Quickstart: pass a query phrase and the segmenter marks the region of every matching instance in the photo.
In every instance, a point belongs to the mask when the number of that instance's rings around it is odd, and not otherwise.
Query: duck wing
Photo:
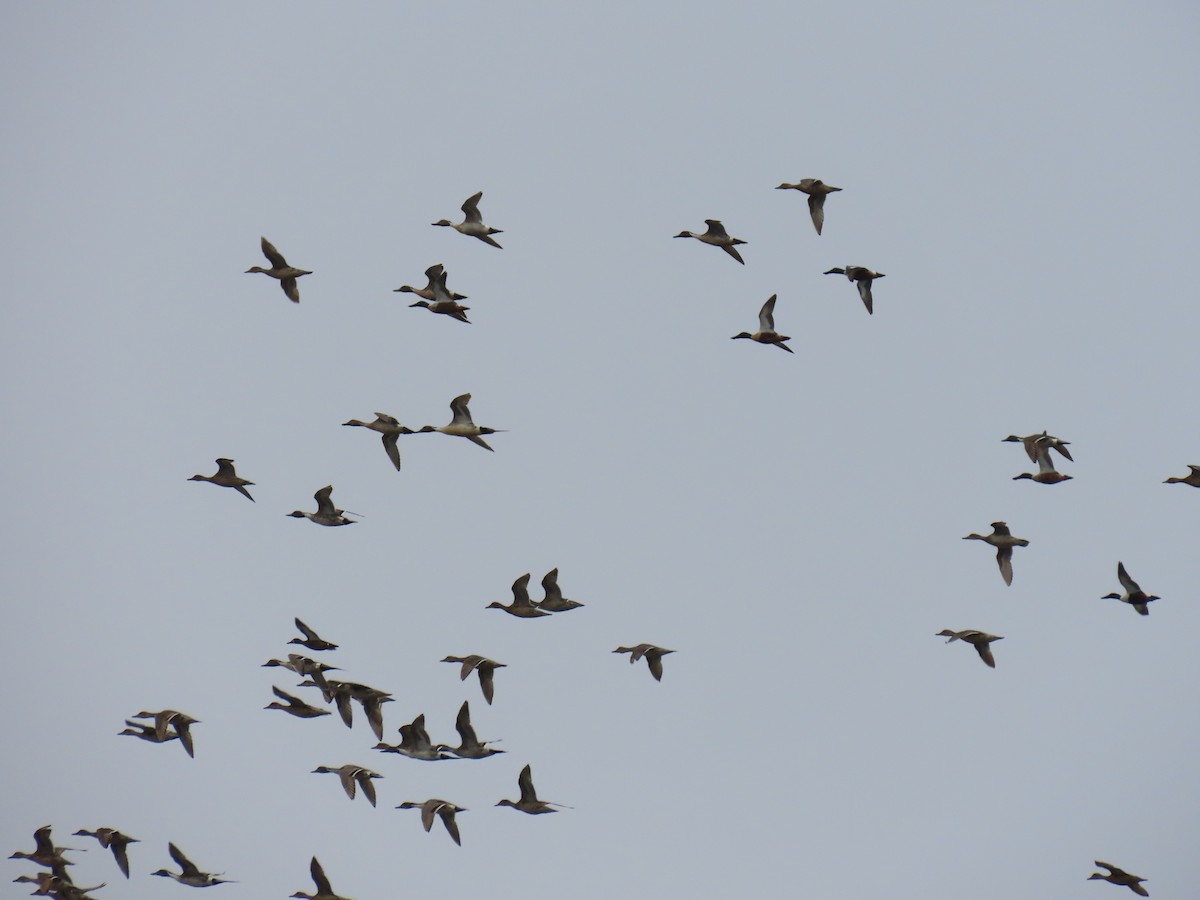
[[[267,240],[264,235],[261,239],[261,248],[264,255],[272,265],[272,268],[281,269],[289,268],[284,257],[271,242]]]
[[[463,204],[461,209],[465,217],[464,222],[469,223],[482,223],[482,219],[481,214],[478,208],[478,204],[482,196],[482,190],[468,198]]]
[[[776,301],[778,295],[773,294],[764,304],[760,310],[759,315],[760,331],[765,332],[774,332],[775,330],[773,314]]]

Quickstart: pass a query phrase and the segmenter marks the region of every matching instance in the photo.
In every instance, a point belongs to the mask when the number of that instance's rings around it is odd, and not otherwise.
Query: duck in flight
[[[250,267],[245,273],[262,273],[278,279],[285,294],[293,303],[300,303],[300,298],[296,279],[313,272],[289,266],[281,253],[263,236],[261,242],[261,248],[264,255],[272,265],[268,270],[257,266]]]
[[[310,873],[316,888],[316,894],[310,894],[300,891],[288,896],[292,898],[302,898],[302,900],[350,900],[334,893],[329,880],[325,874],[322,867],[315,856],[311,858]]]
[[[490,235],[502,233],[502,230],[489,227],[484,224],[478,206],[483,192],[481,191],[468,198],[462,205],[461,209],[464,214],[464,221],[456,224],[444,219],[431,224],[438,226],[450,227],[462,234],[474,237],[498,249],[503,249],[500,244],[493,239]]]
[[[995,661],[989,645],[995,641],[1003,639],[1002,636],[991,635],[978,630],[970,629],[959,631],[944,629],[936,635],[948,637],[947,643],[962,640],[974,646],[979,656],[988,667],[995,668]]]
[[[719,247],[744,266],[744,260],[734,245],[741,245],[748,242],[730,236],[720,220],[706,219],[707,231],[701,234],[688,231],[683,231],[673,237],[680,238],[694,238],[709,245]]]
[[[1128,574],[1122,562],[1119,561],[1117,571],[1119,580],[1124,590],[1123,594],[1110,593],[1100,599],[1117,599],[1130,605],[1142,616],[1148,616],[1149,612],[1147,604],[1161,598],[1156,595],[1149,595],[1140,589],[1139,585]]]
[[[458,826],[455,820],[455,814],[467,810],[449,802],[435,798],[420,802],[406,801],[395,808],[400,809],[421,809],[422,825],[426,831],[430,833],[435,815],[439,816],[450,836],[457,845],[461,846],[461,839]]]
[[[1029,540],[1013,537],[1009,528],[1004,521],[992,522],[993,533],[988,535],[980,535],[973,532],[962,539],[981,540],[996,548],[996,558],[1002,577],[1007,585],[1011,586],[1013,577],[1012,560],[1013,548],[1028,546]]]
[[[206,887],[224,883],[235,883],[218,877],[221,873],[214,874],[201,872],[173,843],[169,843],[168,847],[171,857],[181,868],[181,873],[174,873],[164,869],[156,870],[152,875],[168,877],[182,884],[194,887]]]
[[[343,423],[343,426],[363,427],[381,434],[383,446],[388,457],[397,472],[401,470],[401,459],[398,447],[398,436],[403,435],[410,435],[416,432],[402,425],[395,417],[381,412],[375,412],[375,421],[369,422],[353,419]]]
[[[508,806],[531,815],[558,812],[554,807],[563,805],[541,800],[537,796],[532,780],[531,767],[528,763],[521,771],[519,776],[520,801],[501,799],[495,806]]]
[[[541,609],[532,601],[528,592],[528,583],[532,573],[526,573],[518,578],[512,585],[513,601],[507,606],[495,600],[485,608],[496,608],[501,609],[514,616],[524,618],[530,618],[547,616],[551,613]]]
[[[777,295],[773,294],[763,305],[759,313],[759,330],[752,334],[744,331],[734,336],[730,339],[748,339],[763,344],[772,344],[790,353],[794,353],[785,343],[790,337],[782,335],[775,331],[773,316]]]
[[[423,298],[409,305],[413,307],[425,308],[431,312],[447,315],[459,321],[470,324],[465,314],[470,308],[461,305],[456,302],[462,295],[452,294],[448,289],[446,284],[447,274],[443,269],[431,282],[431,287],[427,293],[422,293]]]
[[[346,511],[335,508],[331,500],[332,486],[328,485],[317,491],[314,495],[318,508],[316,512],[311,513],[298,510],[288,513],[287,517],[306,518],[319,525],[333,527],[357,523],[345,516]],[[357,515],[355,512],[349,515]]]
[[[254,499],[246,489],[246,486],[253,486],[254,482],[249,481],[238,476],[234,466],[234,460],[226,458],[219,458],[215,461],[219,469],[213,476],[206,476],[198,473],[187,480],[192,481],[203,481],[222,486],[233,488],[254,503]]]
[[[795,184],[782,183],[775,189],[792,189],[800,191],[808,195],[808,205],[812,221],[818,235],[822,233],[824,218],[824,205],[826,196],[830,193],[842,191],[842,188],[827,185],[819,179],[806,178]]]
[[[630,664],[636,663],[640,659],[645,657],[650,672],[656,681],[661,681],[663,673],[662,657],[675,651],[666,649],[647,643],[643,643],[630,647],[617,647],[612,653],[630,653]]]
[[[482,435],[488,435],[502,432],[503,430],[475,425],[468,407],[472,395],[467,393],[454,398],[451,402],[452,420],[447,426],[437,426],[427,425],[422,427],[417,433],[426,433],[437,432],[449,435],[463,437],[492,452],[490,445],[482,439]]]

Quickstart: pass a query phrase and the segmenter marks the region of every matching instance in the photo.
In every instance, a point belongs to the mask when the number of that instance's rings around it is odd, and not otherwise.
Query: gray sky
[[[168,865],[166,842],[240,883],[216,888],[228,900],[312,891],[307,860],[316,853],[338,892],[361,900],[414,892],[542,898],[794,896],[844,898],[1122,898],[1124,889],[1085,881],[1097,856],[1144,876],[1155,898],[1189,896],[1197,833],[1197,489],[1160,483],[1200,459],[1195,403],[1197,310],[1187,274],[1195,243],[1198,11],[1190,4],[725,4],[635,4],[18,4],[7,9],[3,54],[7,426],[7,668],[0,847],[28,850],[40,824],[74,847],[78,882],[108,881],[103,900],[182,895],[147,872]],[[488,760],[430,764],[379,754],[365,721],[300,720],[261,708],[297,680],[259,664],[287,652],[296,614],[342,646],[322,659],[396,696],[384,709],[388,734],[423,711],[435,741],[452,741],[457,706],[469,698],[476,730],[509,752]],[[412,428],[449,421],[449,399],[469,390],[476,422],[500,428],[491,453],[438,434],[402,438],[403,472],[392,471],[375,435],[339,423],[385,410]],[[519,575],[553,568],[582,610],[530,622],[487,609]],[[1052,487],[1010,480],[1030,464],[1003,436],[1047,429],[1073,442],[1075,481]],[[128,714],[167,706],[196,715],[196,755],[115,736]],[[393,291],[439,261],[472,310],[470,327],[411,308]],[[476,190],[505,250],[431,226]],[[1002,518],[1031,545],[1016,551],[1012,588],[1001,582],[991,549],[960,538]],[[284,517],[327,483],[362,524],[333,530]],[[434,796],[462,804],[463,848],[394,805]],[[530,762],[540,796],[575,808],[539,818],[493,807]],[[259,274],[261,234],[304,269],[299,307]],[[350,761],[382,771],[377,810],[311,769]],[[470,652],[502,660],[493,707],[441,657]],[[795,356],[739,340],[770,293]],[[135,835],[130,882],[77,828],[102,825]],[[744,265],[678,234],[708,217],[746,241]],[[1000,633],[996,670],[934,636],[943,627]],[[837,185],[818,238],[801,194],[772,189],[807,176]],[[644,640],[675,649],[661,684],[610,650]],[[1147,618],[1112,600],[1118,558],[1158,601]],[[186,478],[232,456],[258,502]],[[870,318],[847,280],[820,273],[853,263],[883,271]],[[2,884],[31,867],[9,862]]]

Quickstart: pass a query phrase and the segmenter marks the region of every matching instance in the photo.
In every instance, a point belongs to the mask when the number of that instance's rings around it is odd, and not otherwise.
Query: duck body
[[[174,873],[162,868],[150,874],[170,878],[182,884],[194,887],[207,887],[225,883],[235,883],[217,877],[220,873],[214,874],[201,872],[172,842],[168,846],[170,855],[181,868],[181,873]]]
[[[1138,584],[1128,574],[1122,562],[1118,561],[1118,578],[1124,589],[1123,594],[1111,593],[1105,595],[1100,599],[1117,599],[1132,606],[1141,616],[1149,616],[1148,603],[1161,598],[1156,595],[1150,595],[1143,591]]]
[[[498,802],[495,806],[507,806],[532,815],[558,812],[554,807],[560,805],[538,799],[532,780],[531,767],[528,763],[520,772],[519,777],[520,798],[517,802],[505,798]]]
[[[1200,466],[1188,464],[1189,474],[1181,478],[1177,477],[1169,477],[1162,483],[1181,483],[1200,488]]]
[[[314,651],[325,651],[338,649],[338,645],[325,640],[316,632],[295,616],[294,623],[297,629],[304,635],[290,640],[288,644],[297,644]]]
[[[156,712],[142,711],[132,717],[136,719],[150,718],[154,720],[154,730],[156,742],[162,743],[170,739],[173,731],[174,736],[178,737],[189,757],[194,757],[194,745],[190,730],[191,724],[197,724],[201,721],[187,714],[174,710],[168,709]]]
[[[581,602],[565,598],[558,584],[559,568],[553,568],[543,578],[541,583],[544,593],[544,598],[536,604],[538,608],[552,613],[563,612],[582,607],[586,605]]]
[[[451,227],[462,234],[474,237],[498,249],[504,248],[490,236],[504,232],[499,229],[492,228],[484,224],[478,206],[483,192],[481,191],[468,198],[463,204],[461,208],[464,215],[464,221],[456,224],[444,219],[431,223],[435,226]]]
[[[343,426],[363,427],[376,432],[382,435],[382,443],[386,453],[396,471],[401,471],[401,459],[398,447],[398,436],[403,435],[410,435],[416,432],[402,425],[396,418],[386,413],[376,412],[374,421],[369,422],[353,419],[343,423]]]
[[[341,897],[334,892],[329,881],[315,855],[310,862],[310,873],[316,888],[316,893],[310,894],[303,892],[296,892],[289,896],[293,898],[303,898],[303,900],[349,900],[349,898]]]
[[[467,393],[454,398],[451,402],[452,420],[447,426],[438,426],[426,425],[421,428],[418,433],[429,433],[436,432],[454,436],[464,437],[487,450],[492,451],[490,445],[483,440],[482,436],[497,433],[502,430],[476,425],[473,421],[468,405],[471,399],[471,393]]]
[[[1035,454],[1038,470],[1037,474],[1027,473],[1022,473],[1012,479],[1015,480],[1028,479],[1041,484],[1056,484],[1069,480],[1073,477],[1056,471],[1050,456],[1050,449],[1052,445],[1046,438],[1042,438],[1035,442]]]
[[[440,749],[450,753],[459,758],[468,759],[480,759],[506,752],[485,746],[489,742],[480,742],[470,721],[469,702],[465,700],[459,711],[456,721],[456,729],[460,736],[460,745],[456,749],[445,745],[438,745]]]
[[[487,703],[491,706],[494,693],[494,670],[507,665],[479,655],[469,655],[465,657],[447,656],[441,661],[461,664],[460,680],[465,680],[472,671],[476,671],[478,675],[482,692]]]
[[[203,481],[234,489],[253,502],[255,500],[245,488],[254,485],[254,483],[238,476],[234,467],[234,460],[226,458],[220,458],[215,461],[219,470],[212,476],[197,474],[187,480],[192,481]]]
[[[995,668],[995,661],[989,645],[993,642],[1004,638],[1001,636],[991,635],[984,632],[972,629],[957,631],[944,629],[936,635],[948,637],[947,643],[961,640],[974,646],[982,661],[990,668]]]
[[[773,314],[777,296],[773,294],[764,304],[759,313],[760,330],[754,333],[741,332],[730,339],[749,339],[761,344],[774,345],[792,354],[794,352],[784,343],[792,338],[782,335],[775,331]]]
[[[630,653],[630,664],[635,663],[645,656],[649,670],[656,681],[661,681],[663,673],[662,657],[676,651],[665,649],[648,643],[644,643],[629,647],[618,647],[612,653]]]
[[[435,798],[420,802],[406,801],[395,808],[400,809],[420,809],[423,826],[427,833],[431,831],[435,815],[440,817],[447,832],[456,844],[461,846],[461,837],[455,818],[456,813],[466,811],[466,808],[460,807],[447,801]]]
[[[417,289],[407,285],[403,285],[392,292],[403,292],[412,293],[425,300],[432,302],[438,300],[436,289],[440,281],[443,290],[445,289],[444,268],[443,264],[436,264],[426,270],[427,283],[424,288]],[[450,299],[455,301],[469,298],[467,296],[456,293],[449,293]]]
[[[538,608],[531,599],[528,592],[528,583],[532,573],[526,573],[518,578],[512,585],[513,599],[511,605],[505,605],[497,601],[491,603],[485,608],[497,608],[503,610],[511,615],[522,618],[533,618],[551,615],[548,611]]]
[[[992,522],[993,533],[989,535],[981,535],[974,533],[967,535],[963,539],[981,540],[996,548],[996,558],[1002,577],[1007,585],[1011,586],[1013,577],[1012,562],[1013,548],[1028,546],[1029,540],[1013,537],[1010,530],[1004,521]]]
[[[711,246],[719,247],[741,264],[745,263],[735,246],[748,243],[744,241],[730,236],[720,220],[705,219],[707,228],[706,232],[700,234],[689,231],[683,231],[673,237],[680,238],[693,238]]]
[[[792,189],[800,191],[808,195],[808,206],[813,224],[818,235],[822,233],[824,218],[824,206],[825,198],[829,193],[842,191],[841,188],[828,185],[819,179],[806,178],[795,184],[782,183],[775,189]]]
[[[352,801],[356,797],[356,788],[361,788],[364,794],[372,806],[376,806],[376,792],[372,780],[383,776],[364,767],[352,764],[348,764],[340,767],[319,766],[313,770],[312,774],[323,773],[337,774],[345,792]]]
[[[103,848],[110,849],[119,868],[126,878],[130,878],[127,848],[130,843],[139,842],[139,840],[126,835],[115,829],[108,827],[102,827],[92,831],[82,829],[75,831],[75,835],[95,837]]]
[[[272,690],[276,697],[285,702],[274,701],[264,708],[281,710],[300,718],[314,718],[331,714],[330,711],[313,706],[301,699],[273,686]]]
[[[851,265],[844,268],[836,267],[824,272],[824,274],[843,274],[852,282],[856,283],[861,298],[869,314],[873,314],[872,281],[878,278],[885,277],[885,273],[875,272],[865,267]]]
[[[390,745],[381,742],[374,747],[383,752],[396,753],[410,758],[428,761],[436,761],[456,758],[445,752],[445,745],[433,744],[425,727],[425,715],[420,713],[411,723],[400,726],[399,730],[402,739],[400,745]]]
[[[431,280],[431,287],[428,292],[420,295],[424,298],[415,302],[409,306],[425,308],[431,312],[446,315],[458,321],[470,324],[465,314],[470,308],[459,305],[457,301],[462,295],[452,294],[448,289],[446,284],[447,274],[443,269],[436,278]]]
[[[249,268],[246,273],[262,273],[279,280],[286,296],[294,303],[300,303],[297,280],[302,275],[313,274],[308,270],[303,270],[288,265],[282,254],[265,237],[261,237],[261,250],[271,264],[271,268],[267,269],[256,266]]]
[[[332,485],[327,485],[315,493],[314,497],[318,505],[317,511],[312,513],[297,510],[287,514],[288,517],[305,518],[316,524],[329,527],[356,524],[355,520],[347,518],[344,510],[336,509],[331,499]]]
[[[1029,435],[1022,437],[1014,435],[1010,435],[1003,439],[1002,442],[1016,442],[1021,443],[1030,461],[1036,464],[1039,460],[1039,452],[1040,448],[1052,449],[1068,460],[1073,462],[1073,458],[1067,447],[1070,442],[1061,439],[1050,435],[1045,430],[1041,433]]]
[[[1131,874],[1120,868],[1096,859],[1095,865],[1108,870],[1107,873],[1094,873],[1086,880],[1104,880],[1117,885],[1129,887],[1136,894],[1143,897],[1148,897],[1150,893],[1140,884],[1148,879]]]

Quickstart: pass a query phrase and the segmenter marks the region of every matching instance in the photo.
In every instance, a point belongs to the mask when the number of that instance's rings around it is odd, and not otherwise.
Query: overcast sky
[[[78,883],[108,882],[101,900],[180,896],[189,889],[147,875],[169,864],[167,842],[237,883],[214,888],[226,900],[310,893],[313,854],[345,897],[777,897],[1121,900],[1125,888],[1086,882],[1097,857],[1144,876],[1154,898],[1194,896],[1200,779],[1196,714],[1200,489],[1160,483],[1199,462],[1195,286],[1200,11],[1192,3],[821,3],[11,3],[3,18],[3,167],[7,516],[2,848],[30,851],[37,826],[74,848]],[[477,732],[508,752],[484,761],[422,762],[378,753],[364,718],[302,720],[262,708],[300,679],[260,664],[287,653],[296,615],[342,646],[320,658],[396,698],[384,706],[385,738],[422,712],[435,741],[455,743],[454,715],[468,698]],[[340,423],[386,411],[411,428],[448,423],[450,399],[465,392],[495,452],[436,433],[401,438],[402,472],[393,471],[375,434]],[[579,610],[527,622],[485,607],[527,571],[534,587],[552,566]],[[1070,483],[1012,481],[1031,464],[1004,436],[1045,430],[1071,441]],[[127,715],[168,707],[193,714],[196,754],[117,736]],[[471,325],[406,306],[434,262],[469,301]],[[476,192],[504,250],[431,225]],[[432,796],[461,804],[462,848],[395,805]],[[361,523],[336,530],[285,517],[326,484]],[[1006,588],[989,547],[960,539],[1001,519],[1025,539]],[[263,234],[305,275],[298,306],[255,267]],[[377,810],[312,769],[347,762],[381,771]],[[474,653],[500,660],[493,707],[441,657]],[[95,842],[69,833],[105,824],[135,836],[128,882]],[[529,762],[540,797],[574,807],[537,818],[501,807]],[[671,237],[709,217],[743,240],[744,268],[716,248]],[[741,340],[768,295],[795,355]],[[801,193],[773,187],[811,176],[837,186],[818,237]],[[661,684],[611,650],[641,641],[672,648]],[[1118,559],[1157,601],[1146,619],[1113,599]],[[215,457],[233,457],[257,502],[187,477],[215,472]],[[935,637],[945,627],[1003,634],[989,670],[969,646]],[[881,271],[869,317],[852,283],[823,271],[852,263]],[[33,868],[14,860],[0,884]]]

